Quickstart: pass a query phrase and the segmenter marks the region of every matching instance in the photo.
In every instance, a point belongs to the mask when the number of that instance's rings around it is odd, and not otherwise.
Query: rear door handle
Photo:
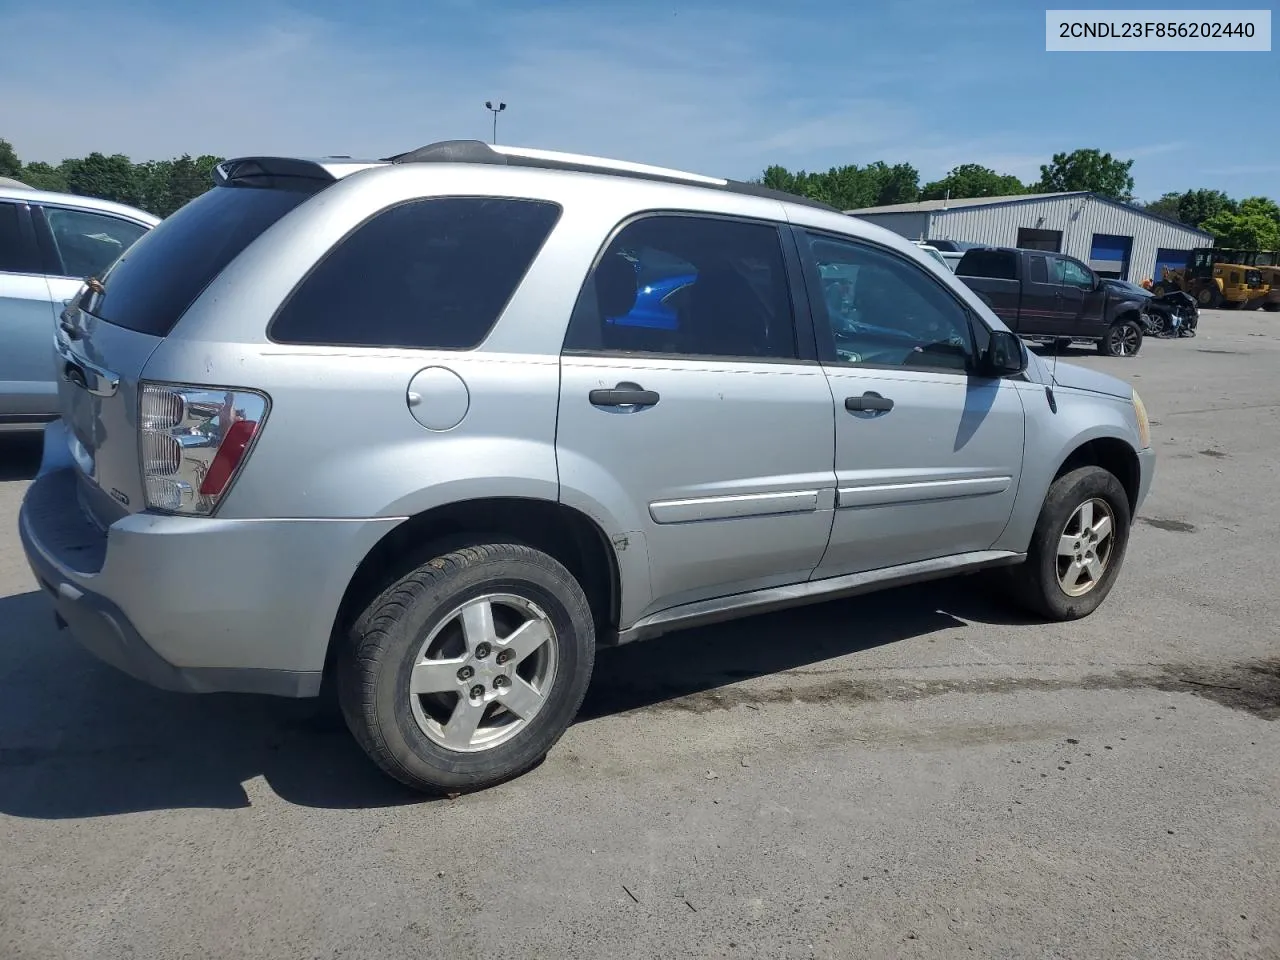
[[[894,401],[877,393],[869,391],[860,396],[845,398],[845,408],[849,411],[876,411],[883,412],[890,411],[894,405]]]
[[[592,405],[600,407],[648,407],[656,405],[661,398],[656,391],[646,390],[636,384],[620,383],[611,389],[592,389],[589,394],[589,400]]]

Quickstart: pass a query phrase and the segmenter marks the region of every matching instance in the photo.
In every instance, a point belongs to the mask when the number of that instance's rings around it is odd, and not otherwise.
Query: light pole
[[[495,108],[493,101],[486,101],[485,106],[493,115],[493,134],[492,143],[496,144],[496,135],[498,114],[506,109],[506,104],[500,101]]]

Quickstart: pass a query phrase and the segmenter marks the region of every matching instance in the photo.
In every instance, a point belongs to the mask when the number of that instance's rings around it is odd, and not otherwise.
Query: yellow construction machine
[[[1264,281],[1261,271],[1250,262],[1256,252],[1223,248],[1199,248],[1190,252],[1186,265],[1181,268],[1164,268],[1162,277],[1156,280],[1151,292],[1158,297],[1178,289],[1194,296],[1201,308],[1235,307],[1254,306],[1267,302],[1272,286]]]

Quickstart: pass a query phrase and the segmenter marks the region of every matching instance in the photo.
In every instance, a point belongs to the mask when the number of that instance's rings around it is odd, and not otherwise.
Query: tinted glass
[[[18,273],[41,273],[36,250],[25,242],[21,228],[19,205],[9,202],[0,202],[0,271]]]
[[[121,254],[135,243],[147,230],[144,226],[112,216],[87,211],[45,207],[44,212],[62,268],[62,275],[79,278],[101,275]]]
[[[1046,262],[1046,258],[1042,256],[1033,256],[1028,258],[1028,277],[1031,282],[1040,283],[1048,283],[1048,272]]]
[[[952,372],[965,371],[974,353],[967,312],[953,296],[916,264],[870,245],[809,235],[808,244],[822,290],[822,298],[814,303],[816,322],[824,319],[830,329],[837,359],[844,363],[877,366],[901,366],[942,369]]]
[[[103,278],[106,293],[89,298],[88,311],[118,326],[156,336],[166,336],[184,312],[214,278],[261,233],[312,194],[303,191],[241,187],[220,187],[209,190],[157,225],[124,253]]]
[[[796,346],[790,293],[777,229],[773,226],[723,219],[686,216],[653,216],[628,224],[607,247],[581,293],[564,348],[572,350],[754,358],[795,358]]]
[[[1001,279],[1014,279],[1016,275],[1016,256],[1012,251],[990,250],[973,250],[965,253],[957,265],[956,274],[964,276]]]
[[[274,340],[295,343],[467,350],[478,345],[493,327],[559,217],[559,206],[545,202],[486,198],[436,198],[409,202],[380,212],[340,242],[299,286],[274,321],[269,332]]]

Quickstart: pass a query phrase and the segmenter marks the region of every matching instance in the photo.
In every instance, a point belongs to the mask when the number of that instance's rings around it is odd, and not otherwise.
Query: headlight
[[[1132,400],[1137,421],[1141,448],[1145,449],[1150,447],[1150,425],[1146,408],[1137,391],[1132,390]]]

